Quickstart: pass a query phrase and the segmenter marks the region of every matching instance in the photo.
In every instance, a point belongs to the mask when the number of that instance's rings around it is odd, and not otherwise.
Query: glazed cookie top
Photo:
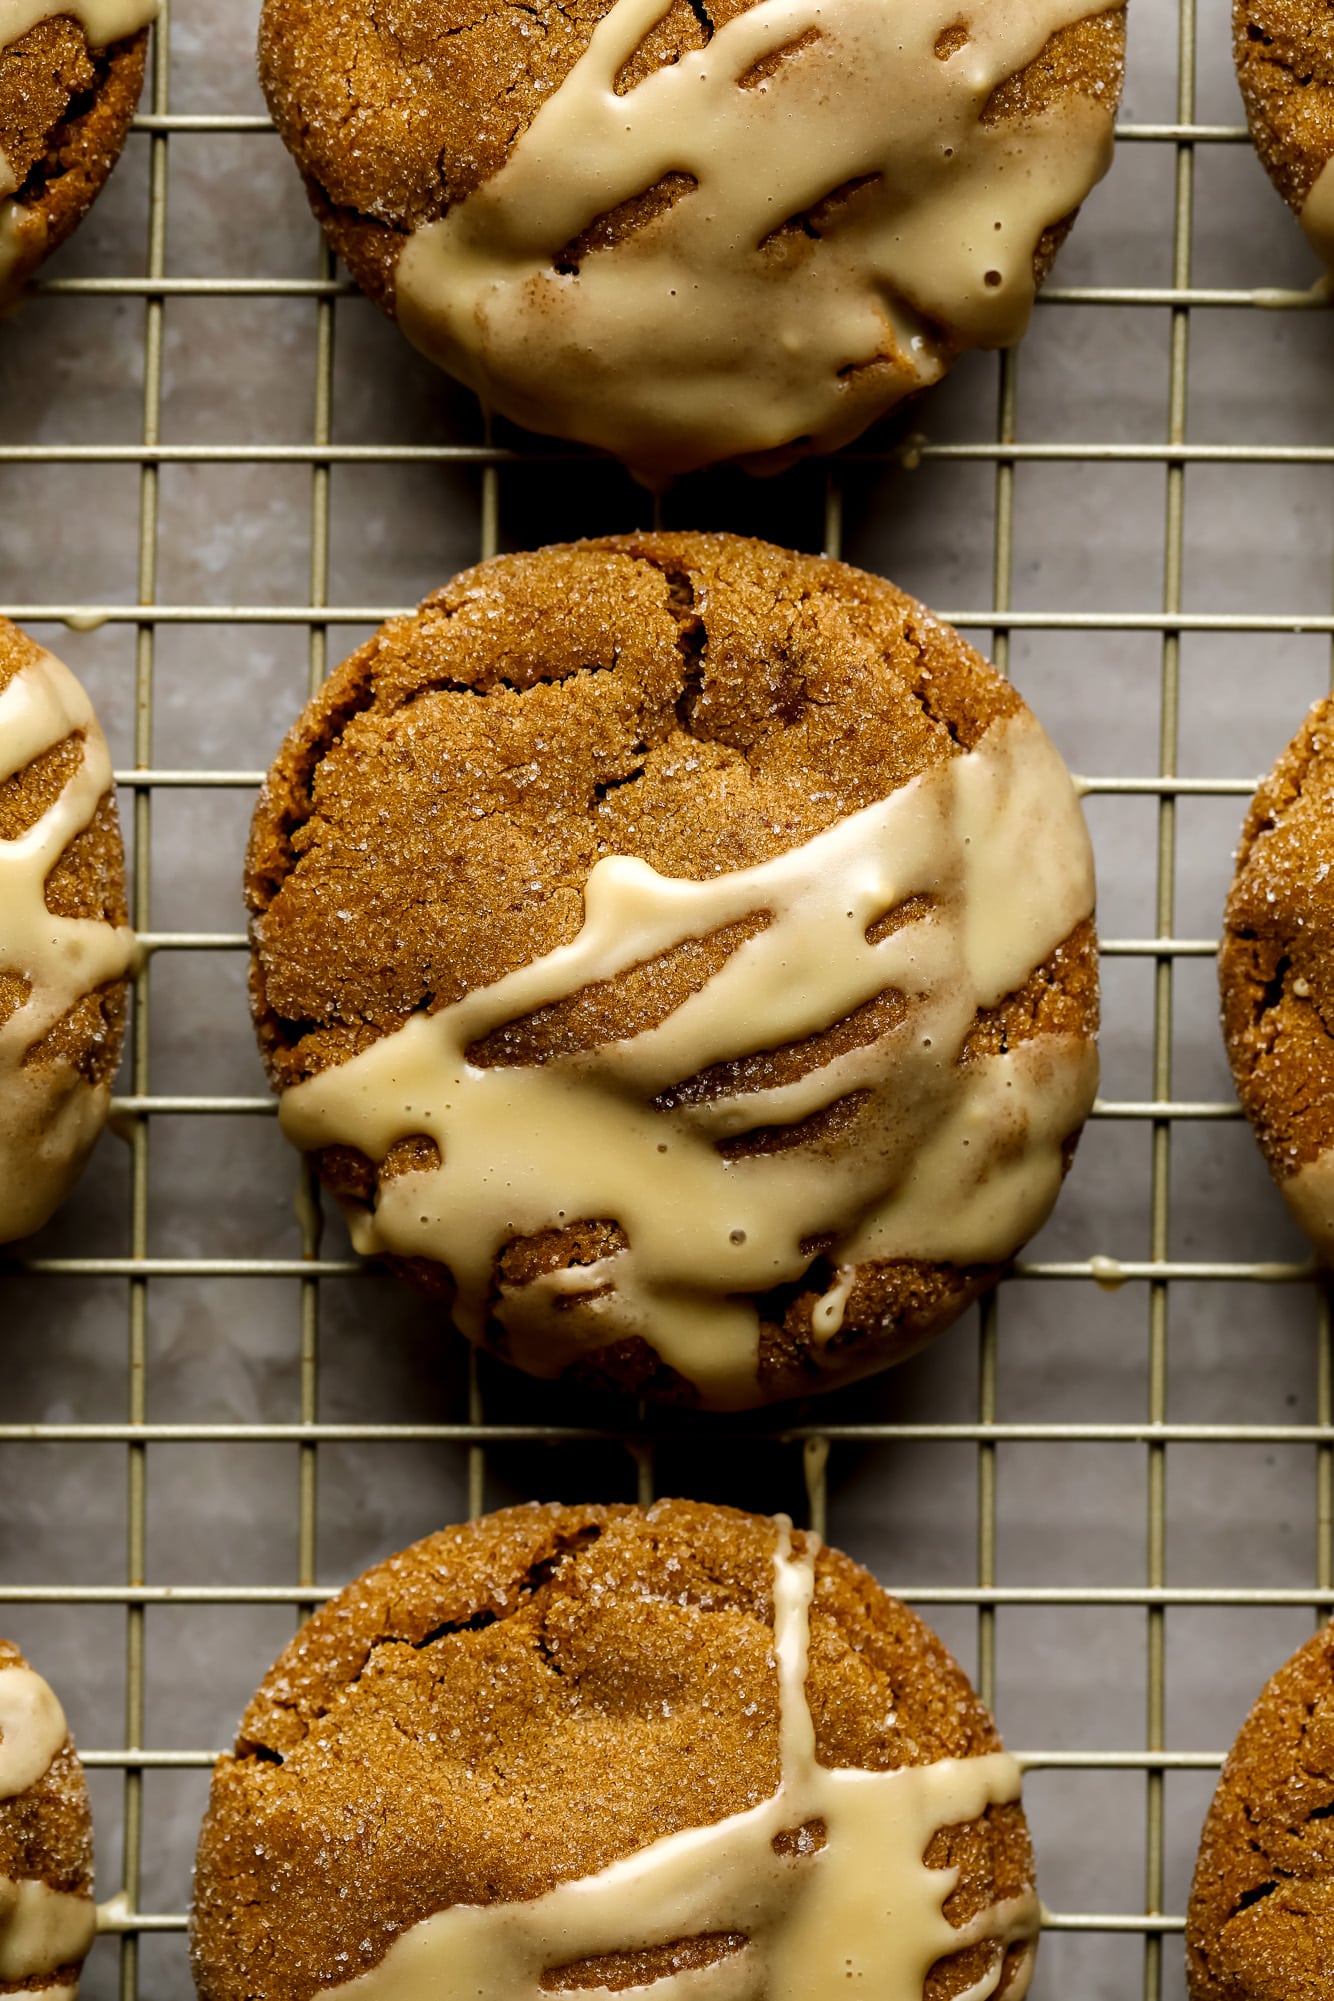
[[[1017,1998],[1027,1990],[1038,1914],[1016,1765],[1003,1753],[993,1723],[936,1637],[846,1558],[775,1522],[687,1502],[652,1507],[523,1507],[429,1538],[363,1577],[314,1618],[275,1666],[243,1720],[234,1753],[219,1763],[200,1845],[191,1936],[202,2001],[304,2001],[331,1988],[365,2000],[438,1994],[442,1975],[486,2001],[539,2001],[544,1993],[651,1986],[654,1995],[812,1996],[854,1977],[886,2001]]]
[[[0,302],[79,219],[114,163],[136,103],[143,75],[142,32],[156,16],[161,0],[0,0]]]
[[[106,1119],[123,1033],[124,983],[133,959],[134,939],[126,924],[123,860],[107,744],[85,693],[69,670],[6,621],[0,620],[0,1243],[38,1229],[71,1186]]]
[[[1047,1213],[1096,1082],[1092,855],[1069,774],[1017,695],[954,634],[886,583],[840,565],[726,537],[663,536],[553,549],[482,565],[374,640],[337,673],[287,741],[256,812],[249,864],[256,1016],[289,1136],[308,1150],[357,1150],[371,1180],[348,1204],[359,1248],[443,1265],[455,1281],[454,1318],[474,1340],[498,1318],[511,1359],[541,1375],[628,1338],[641,1340],[714,1408],[755,1402],[760,1295],[802,1279],[820,1252],[837,1268],[815,1322],[816,1343],[837,1337],[861,1266],[915,1259],[963,1266],[1001,1263]],[[495,1270],[518,1239],[533,1251],[521,1283],[496,1298]],[[562,1243],[574,1224],[598,1224],[600,1248]]]
[[[1334,1071],[1334,970],[1326,945],[1334,925],[1334,701],[1316,702],[1297,736],[1261,784],[1244,823],[1233,885],[1227,903],[1220,959],[1220,980],[1225,1038],[1238,1094],[1290,1210],[1326,1258],[1334,1257]]]
[[[1306,1643],[1267,1684],[1229,1754],[1204,1829],[1187,1919],[1187,1949],[1192,2001],[1269,2001],[1326,1994],[1334,1958],[1334,1634],[1328,1626]]]
[[[983,0],[962,14],[955,0],[736,0],[595,0],[462,10],[454,0],[324,7],[315,0],[265,0],[260,71],[274,115],[353,274],[396,313],[409,339],[511,418],[614,451],[651,481],[719,459],[837,446],[897,401],[935,381],[963,348],[1006,345],[1021,335],[1057,232],[1108,166],[1123,59],[1124,8],[1095,9],[1085,0]]]
[[[0,1994],[35,1994],[61,2001],[72,1994],[95,1931],[96,1913],[92,1898],[92,1830],[86,1787],[60,1703],[46,1682],[28,1667],[17,1647],[0,1639]]]
[[[1233,17],[1236,66],[1254,145],[1277,188],[1300,218],[1313,247],[1334,272],[1334,26],[1326,0],[1234,0]]]

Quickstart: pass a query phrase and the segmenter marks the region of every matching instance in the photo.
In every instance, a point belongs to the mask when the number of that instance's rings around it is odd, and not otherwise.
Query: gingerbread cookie
[[[107,745],[85,692],[68,668],[0,618],[0,1244],[39,1229],[72,1186],[107,1118],[122,1042],[134,939],[127,925],[123,856]]]
[[[0,306],[13,299],[32,272],[76,228],[114,167],[134,114],[144,75],[148,25],[157,15],[159,0],[0,0]]]
[[[0,1995],[41,1996],[43,2001],[71,2001],[96,1928],[93,1882],[92,1823],[84,1777],[58,1698],[13,1645],[0,1639]]]
[[[1329,942],[1334,932],[1334,820],[1334,702],[1327,698],[1313,705],[1302,729],[1260,786],[1245,821],[1226,912],[1219,965],[1225,1039],[1239,1097],[1289,1209],[1326,1261],[1334,1260],[1334,1097],[1334,971]]]
[[[1023,333],[1038,283],[1078,206],[1109,164],[1124,55],[1124,9],[1075,0],[984,0],[961,12],[955,0],[670,0],[581,0],[461,9],[451,0],[356,0],[332,9],[313,0],[264,0],[260,76],[279,131],[300,164],[313,204],[353,274],[425,353],[519,423],[611,450],[650,481],[730,457],[767,463],[844,443],[893,406],[938,380],[964,349],[1009,345]]]
[[[784,1523],[678,1500],[649,1508],[524,1506],[430,1537],[371,1571],[314,1616],[267,1676],[216,1773],[197,1858],[192,1948],[200,2001],[312,2001],[316,1995],[368,2001],[455,1992],[484,2001],[540,2001],[547,1994],[650,1988],[656,2001],[699,1995],[823,1996],[845,1991],[935,2001],[1018,2001],[1029,1985],[1038,1914],[1018,1770],[962,1673],[933,1634],[854,1563]]]
[[[1299,217],[1310,242],[1327,266],[1334,272],[1334,32],[1326,0],[1233,0],[1234,54],[1252,139],[1273,183]]]
[[[1205,1825],[1187,1918],[1188,1971],[1192,2001],[1269,2001],[1326,1994],[1334,1967],[1334,1634],[1327,1626],[1296,1653],[1266,1685],[1229,1754]]]
[[[364,1251],[386,1257],[444,1301],[465,1333],[532,1371],[735,1408],[848,1380],[915,1350],[977,1297],[1049,1211],[1095,1088],[1097,987],[1091,849],[1068,772],[1018,695],[954,633],[887,583],[842,565],[727,536],[660,535],[553,548],[483,564],[380,633],[336,673],[287,738],[256,809],[248,867],[255,1019],[288,1136],[315,1154]]]

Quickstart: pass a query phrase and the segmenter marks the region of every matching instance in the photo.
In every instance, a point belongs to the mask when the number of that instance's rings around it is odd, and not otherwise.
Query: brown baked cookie
[[[650,481],[732,457],[766,466],[848,441],[889,408],[937,380],[965,348],[1007,346],[1023,332],[1038,283],[1081,201],[1108,165],[1124,60],[1125,7],[1053,0],[1020,10],[987,0],[961,12],[954,0],[804,0],[778,11],[729,0],[543,0],[519,7],[453,0],[265,0],[260,33],[260,77],[279,131],[301,167],[313,205],[353,275],[422,350],[519,423],[611,450]]]
[[[1018,695],[959,636],[886,582],[840,564],[725,535],[638,535],[499,558],[463,575],[346,661],[288,735],[256,807],[248,863],[255,1021],[288,1136],[315,1154],[364,1251],[385,1256],[450,1308],[464,1332],[530,1371],[733,1408],[826,1387],[910,1354],[980,1294],[1048,1212],[1095,1089],[1097,996],[1091,853],[1068,773]]]
[[[1188,1982],[1193,2001],[1310,2001],[1329,1994],[1334,1960],[1334,1634],[1328,1626],[1306,1643],[1269,1681],[1242,1728],[1226,1762],[1204,1829],[1187,1919]]]
[[[128,930],[123,857],[107,744],[85,693],[70,671],[6,620],[0,619],[0,1244],[39,1229],[72,1186],[105,1122],[122,1045],[134,935]]]
[[[1234,882],[1227,902],[1219,960],[1224,1033],[1238,1094],[1289,1209],[1325,1259],[1334,1258],[1334,1039],[1334,972],[1327,943],[1334,932],[1334,844],[1330,833],[1334,791],[1334,706],[1328,698],[1314,704],[1300,732],[1261,784],[1243,826]]]
[[[869,1993],[1018,1998],[1028,1987],[1038,1913],[1018,1776],[990,1717],[939,1640],[856,1564],[780,1522],[681,1500],[649,1508],[522,1506],[429,1537],[363,1576],[312,1618],[272,1668],[217,1768],[198,1853],[191,1937],[201,2001],[309,2001],[358,1979],[357,1996],[459,1992],[482,2001],[538,2001],[545,1994],[650,1988],[655,1997],[756,1994],[766,1965],[781,1964],[790,1993],[822,1997],[852,1983]],[[696,1988],[703,1969],[734,1959],[734,1979]]]
[[[1334,46],[1327,0],[1233,0],[1234,55],[1252,139],[1272,182],[1299,217],[1315,250],[1334,269]]]
[[[0,16],[0,111],[0,307],[13,300],[40,263],[68,237],[86,213],[117,161],[137,105],[144,74],[148,23],[155,17],[159,0],[16,0],[16,8]]]
[[[74,1991],[95,1931],[92,1822],[83,1773],[57,1697],[12,1644],[0,1639],[0,1995],[50,1995],[63,2001]]]

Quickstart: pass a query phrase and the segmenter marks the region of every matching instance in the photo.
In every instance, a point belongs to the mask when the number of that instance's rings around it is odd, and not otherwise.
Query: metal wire
[[[1157,851],[1153,936],[1104,939],[1103,955],[1152,965],[1154,1027],[1149,1097],[1098,1101],[1094,1118],[1149,1127],[1149,1256],[1020,1261],[1012,1282],[1086,1281],[1142,1287],[1149,1339],[1145,1415],[1132,1423],[1012,1423],[998,1417],[999,1318],[1017,1302],[1007,1283],[980,1314],[975,1420],[955,1422],[790,1422],[768,1430],[680,1420],[625,1429],[487,1420],[484,1371],[470,1364],[465,1421],[332,1423],[320,1420],[321,1300],[329,1283],[362,1283],[363,1267],[322,1253],[320,1192],[308,1176],[302,1192],[300,1258],[161,1256],[150,1253],[150,1148],[156,1119],[273,1116],[268,1098],[155,1092],[149,1065],[149,1019],[154,963],[163,954],[240,953],[240,934],[154,929],[150,866],[154,796],[184,790],[250,792],[258,770],[176,768],[155,762],[153,684],[157,633],[172,626],[299,627],[308,633],[308,687],[323,681],[340,628],[372,625],[409,607],[331,602],[331,481],[335,467],[463,467],[478,475],[477,554],[500,547],[502,478],[537,455],[493,440],[489,423],[478,443],[339,443],[333,438],[337,309],[352,292],[322,247],[315,277],[167,273],[168,149],[200,135],[269,133],[268,120],[247,114],[180,114],[170,111],[170,5],[155,32],[150,105],[135,123],[150,160],[144,275],[48,279],[44,295],[138,300],[143,316],[143,421],[139,443],[0,443],[0,465],[139,468],[138,558],[133,603],[28,602],[3,607],[19,622],[134,628],[136,707],[133,767],[117,772],[132,834],[132,913],[146,950],[135,988],[128,1084],[112,1110],[131,1157],[127,1255],[16,1257],[2,1269],[48,1279],[97,1276],[126,1281],[126,1417],[114,1423],[0,1423],[0,1446],[96,1444],[125,1450],[127,1542],[123,1581],[52,1587],[0,1582],[0,1604],[123,1607],[127,1681],[123,1745],[84,1751],[89,1768],[123,1775],[123,1877],[99,1922],[119,1942],[122,2001],[140,1995],[140,1939],[184,1929],[183,1913],[140,1910],[145,1773],[206,1769],[215,1752],[145,1748],[148,1608],[277,1605],[301,1618],[328,1594],[319,1577],[320,1451],[347,1443],[431,1443],[464,1453],[468,1510],[485,1510],[492,1447],[616,1443],[632,1455],[639,1498],[655,1492],[655,1443],[767,1438],[799,1458],[813,1526],[825,1528],[829,1451],[857,1445],[956,1444],[977,1454],[976,1581],[963,1586],[905,1579],[898,1588],[914,1604],[970,1608],[977,1620],[977,1684],[987,1700],[994,1694],[1000,1607],[1120,1606],[1144,1613],[1147,1711],[1138,1748],[1020,1751],[1026,1770],[1142,1774],[1145,1860],[1142,1910],[1046,1914],[1052,1932],[1139,1936],[1145,2001],[1164,1993],[1163,1940],[1182,1930],[1182,1915],[1165,1911],[1164,1790],[1168,1774],[1213,1771],[1222,1752],[1167,1749],[1166,1647],[1168,1610],[1201,1606],[1334,1608],[1334,1362],[1328,1305],[1310,1262],[1174,1258],[1169,1233],[1173,1130],[1239,1117],[1235,1103],[1173,1096],[1173,985],[1180,963],[1213,955],[1215,939],[1174,935],[1177,814],[1181,798],[1242,798],[1254,788],[1251,775],[1181,777],[1177,770],[1185,634],[1328,634],[1334,641],[1334,613],[1210,613],[1183,609],[1187,469],[1194,467],[1334,467],[1334,444],[1192,443],[1186,436],[1192,314],[1242,308],[1305,314],[1323,303],[1314,293],[1195,286],[1191,258],[1197,148],[1246,144],[1244,127],[1195,122],[1195,0],[1179,0],[1178,91],[1173,122],[1121,125],[1120,144],[1170,149],[1175,173],[1171,283],[1164,286],[1051,286],[1041,307],[1141,307],[1164,315],[1170,357],[1167,425],[1160,442],[1032,442],[1017,437],[1020,354],[1000,358],[994,438],[854,447],[827,471],[822,540],[831,555],[842,549],[846,469],[924,463],[992,466],[995,509],[991,604],[943,611],[954,624],[984,635],[1004,671],[1016,632],[1144,634],[1158,642],[1158,773],[1083,780],[1087,794],[1156,799]],[[289,1280],[298,1296],[299,1418],[293,1423],[161,1423],[148,1420],[149,1290],[158,1279]],[[1104,611],[1013,606],[1016,477],[1023,466],[1160,466],[1164,481],[1164,569],[1160,610]],[[310,443],[162,442],[164,325],[173,300],[297,299],[312,308]],[[1316,1463],[1316,1567],[1311,1589],[1211,1588],[1168,1582],[1169,1446],[1302,1446]],[[1319,1316],[1315,1424],[1171,1423],[1166,1412],[1172,1288],[1182,1282],[1311,1286]],[[147,1575],[148,1476],[154,1447],[245,1443],[296,1448],[296,1576],[287,1585],[152,1584]],[[212,605],[158,602],[162,467],[235,465],[310,469],[309,602]],[[1145,1562],[1142,1582],[1025,1587],[1000,1582],[997,1535],[1001,1445],[1086,1443],[1143,1447],[1145,1458]],[[554,471],[589,455],[543,446],[539,463]]]

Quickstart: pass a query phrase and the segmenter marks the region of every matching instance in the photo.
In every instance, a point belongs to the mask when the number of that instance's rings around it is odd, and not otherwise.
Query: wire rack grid
[[[470,556],[648,519],[651,504],[614,469],[497,428],[403,357],[295,217],[285,161],[270,166],[300,263],[279,231],[271,276],[207,258],[213,237],[173,243],[171,206],[229,199],[217,164],[274,144],[262,111],[213,105],[196,72],[213,59],[226,89],[241,73],[229,0],[171,0],[155,33],[150,96],[107,208],[109,269],[84,243],[45,280],[12,336],[50,358],[66,313],[75,354],[104,337],[141,401],[137,437],[54,395],[0,442],[0,607],[74,658],[119,727],[134,920],[146,945],[115,1131],[63,1220],[0,1269],[0,1325],[24,1358],[0,1413],[0,1601],[19,1638],[63,1679],[95,1784],[104,1896],[89,1992],[184,1996],[188,1841],[212,1755],[289,1622],[357,1566],[447,1517],[521,1496],[689,1492],[805,1512],[941,1625],[1021,1750],[1045,1880],[1077,1895],[1051,1898],[1038,1994],[1179,1996],[1183,1898],[1200,1814],[1226,1741],[1258,1683],[1334,1600],[1334,1355],[1325,1293],[1276,1212],[1225,1085],[1212,1022],[1207,922],[1183,933],[1180,912],[1215,909],[1233,832],[1259,764],[1329,678],[1329,426],[1294,386],[1328,358],[1327,321],[1233,116],[1200,118],[1200,64],[1227,112],[1222,0],[1135,0],[1146,118],[1128,98],[1115,177],[1160,199],[1119,244],[1131,263],[1158,244],[1157,282],[1083,282],[1118,250],[1092,203],[1022,352],[978,361],[920,418],[931,436],[874,440],[764,488],[714,475],[666,497],[669,525],[733,525],[863,560],[931,593],[1021,684],[1082,763],[1098,842],[1104,908],[1140,916],[1105,940],[1109,1077],[1058,1221],[966,1329],[882,1385],[743,1423],[707,1425],[564,1401],[461,1356],[416,1306],[354,1261],[281,1146],[247,1041],[237,921],[191,925],[190,843],[217,842],[229,873],[260,765],[306,693],[355,637]],[[212,579],[181,552],[208,539],[217,500],[188,482],[202,475],[274,480],[265,533],[288,552],[253,598],[232,587],[264,558],[242,529]],[[212,339],[239,355],[228,422],[217,426],[189,348]],[[66,592],[68,543],[104,529],[112,589]],[[221,1076],[168,1033],[183,1006],[229,1042]],[[1195,280],[1241,212],[1259,241],[1219,283]],[[1062,344],[1096,366],[1105,329],[1121,365],[1061,400]],[[1230,402],[1210,321],[1254,384],[1256,340],[1267,355],[1264,393]],[[241,683],[230,731],[201,727],[200,678]],[[19,524],[51,473],[58,545]],[[364,402],[372,371],[409,374],[401,406]],[[1241,520],[1257,555],[1247,595],[1229,579]],[[241,1180],[253,1171],[282,1214],[256,1225]],[[215,1388],[235,1355],[252,1367],[243,1392]],[[132,538],[109,518],[135,481]],[[283,411],[246,397],[271,370]],[[1196,184],[1218,164],[1219,181],[1203,223]],[[1203,344],[1206,395],[1192,397],[1192,350]],[[1290,539],[1310,543],[1299,575],[1282,567]],[[1043,570],[1042,540],[1066,551],[1059,575]],[[1218,729],[1188,733],[1217,696]],[[219,487],[237,509],[260,489]]]

